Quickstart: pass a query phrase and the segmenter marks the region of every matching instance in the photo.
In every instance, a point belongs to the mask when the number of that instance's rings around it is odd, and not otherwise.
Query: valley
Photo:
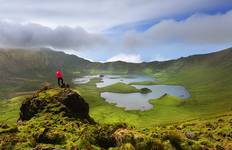
[[[97,123],[104,124],[119,124],[124,123],[128,125],[132,130],[136,129],[137,131],[129,131],[131,135],[141,132],[146,135],[154,134],[163,141],[163,135],[173,136],[181,141],[182,147],[191,147],[188,142],[192,143],[192,148],[198,149],[204,145],[207,147],[230,147],[231,134],[226,134],[231,132],[231,115],[232,107],[231,103],[232,93],[232,81],[231,77],[232,69],[232,49],[228,49],[216,53],[193,56],[165,62],[157,62],[134,64],[119,62],[102,64],[98,63],[87,62],[89,65],[87,70],[79,67],[73,70],[75,72],[80,71],[77,74],[67,71],[67,79],[65,76],[65,81],[69,83],[74,91],[78,93],[89,104],[89,114]],[[55,88],[56,82],[52,76],[53,71],[49,71],[50,76],[43,74],[35,81],[24,75],[19,79],[15,79],[13,84],[8,80],[4,80],[3,87],[8,85],[9,91],[5,88],[1,88],[2,99],[0,101],[0,121],[2,125],[6,124],[10,127],[9,132],[15,126],[19,116],[21,105],[25,98],[31,95],[30,91],[39,89],[39,87],[46,85],[53,88],[46,94],[41,97],[46,99],[49,95],[61,90],[60,88]],[[129,104],[135,104],[132,109],[128,109],[124,106],[120,106],[116,100],[118,99],[125,103],[130,98]],[[146,103],[136,103],[139,94],[142,97],[146,97]],[[8,97],[4,91],[18,93],[22,96],[16,96]],[[189,131],[193,132],[198,138],[192,139],[186,135]],[[141,88],[146,88],[151,90],[146,93],[142,93]],[[138,94],[133,98],[124,96],[128,94]],[[0,134],[9,133],[4,129],[0,129]],[[131,72],[131,70],[135,64],[137,68]],[[13,74],[10,74],[4,78],[12,77]],[[106,76],[100,79],[99,74]],[[118,96],[122,93],[125,98]],[[111,100],[112,94],[116,96]],[[214,135],[212,140],[210,135]],[[26,125],[23,130],[28,128]],[[32,89],[32,83],[35,85]],[[205,130],[204,133],[199,130]],[[104,93],[109,94],[108,97]],[[14,75],[17,75],[16,71]]]

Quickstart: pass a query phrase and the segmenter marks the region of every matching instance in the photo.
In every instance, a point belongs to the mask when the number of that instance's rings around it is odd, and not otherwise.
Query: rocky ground
[[[67,88],[62,89],[45,87],[30,97],[26,98],[23,102],[20,109],[20,116],[16,126],[11,126],[3,122],[0,125],[0,149],[31,149],[36,150],[87,149],[101,149],[122,150],[126,149],[131,150],[137,149],[142,150],[183,149],[200,149],[205,150],[210,149],[215,150],[232,149],[232,117],[230,113],[216,117],[212,119],[202,121],[196,120],[175,124],[156,126],[150,129],[136,129],[124,123],[114,124],[103,124],[95,122],[94,119],[89,116],[89,106],[81,96],[77,92]]]

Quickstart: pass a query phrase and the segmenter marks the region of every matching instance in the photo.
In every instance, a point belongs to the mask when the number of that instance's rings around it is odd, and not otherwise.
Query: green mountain
[[[232,107],[231,103],[232,97],[232,48],[209,54],[191,56],[163,62],[153,62],[136,64],[123,62],[101,63],[90,62],[79,57],[49,50],[34,51],[24,50],[0,50],[0,70],[1,82],[0,89],[1,97],[14,97],[8,100],[0,100],[0,149],[101,149],[122,150],[127,149],[131,150],[138,149],[187,149],[191,150],[208,149],[231,149],[232,131]],[[85,84],[76,86],[72,84],[72,89],[50,88],[46,88],[37,92],[31,96],[27,97],[30,93],[24,92],[36,90],[44,84],[56,84],[56,79],[54,73],[57,68],[62,68],[65,76],[65,81],[71,83],[72,78],[86,74],[102,74],[106,73],[121,74],[146,74],[155,78],[156,80],[152,82],[138,82],[135,84],[162,84],[183,85],[190,92],[191,97],[185,100],[174,97],[167,94],[157,99],[152,99],[149,102],[156,107],[150,110],[142,112],[138,111],[126,111],[106,102],[100,96],[101,91],[135,92],[131,86],[126,84],[116,84],[100,89],[96,87],[96,83],[100,81],[98,77]],[[23,95],[17,97],[14,95]]]
[[[103,73],[110,74],[112,73],[117,74],[145,74],[152,75],[162,73],[164,78],[164,73],[170,78],[175,78],[176,82],[179,80],[181,84],[193,84],[197,87],[198,84],[213,84],[216,82],[220,87],[227,85],[228,82],[231,83],[231,79],[230,75],[232,72],[232,48],[213,53],[201,55],[197,55],[168,61],[160,62],[154,61],[156,62],[142,63],[138,64],[122,62],[113,62],[103,63],[91,62],[73,55],[69,55],[62,52],[58,52],[47,49],[35,50],[26,50],[18,49],[0,50],[0,82],[2,83],[0,86],[0,97],[11,97],[25,91],[32,91],[37,89],[46,83],[52,84],[56,84],[56,79],[54,76],[54,72],[60,67],[64,73],[66,81],[71,84],[71,79],[84,74],[99,74]]]
[[[70,82],[71,78],[78,75],[78,71],[85,72],[83,68],[87,68],[90,63],[89,61],[83,59],[73,55],[68,55],[62,52],[58,52],[52,51],[48,49],[34,50],[11,49],[7,50],[0,50],[0,80],[1,84],[0,96],[3,97],[9,97],[13,96],[15,92],[20,92],[36,90],[40,87],[45,83],[56,83],[55,72],[60,67],[64,73],[66,79]]]

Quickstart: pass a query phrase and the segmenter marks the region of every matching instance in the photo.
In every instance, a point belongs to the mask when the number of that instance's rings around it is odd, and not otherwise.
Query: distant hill
[[[72,89],[50,88],[46,87],[25,100],[25,96],[17,97],[5,101],[0,99],[0,134],[0,149],[24,149],[28,148],[43,149],[65,148],[70,149],[80,148],[81,149],[98,149],[102,148],[107,149],[111,147],[111,149],[226,149],[231,149],[231,135],[232,107],[231,103],[232,97],[232,48],[213,53],[201,55],[196,55],[163,62],[153,62],[137,64],[121,62],[105,63],[95,63],[87,61],[75,56],[71,56],[60,52],[55,52],[46,50],[42,51],[11,50],[2,52],[4,65],[1,65],[1,73],[7,72],[1,82],[0,88],[1,96],[13,96],[12,93],[17,95],[19,91],[30,91],[37,88],[45,82],[55,83],[54,71],[61,65],[66,68],[64,69],[66,81],[83,74],[94,73],[142,73],[157,77],[156,78],[155,84],[160,84],[183,85],[189,92],[191,97],[185,100],[179,99],[169,95],[165,95],[160,98],[150,100],[150,103],[155,106],[154,109],[142,112],[136,111],[126,111],[111,104],[106,103],[100,96],[100,92],[96,85],[100,79],[91,80],[87,85],[79,85]],[[14,64],[5,55],[11,51],[10,57]],[[18,125],[14,124],[18,119]],[[9,64],[11,68],[6,67]],[[129,127],[124,122],[128,123]]]
[[[70,72],[86,67],[86,65],[90,64],[90,62],[86,60],[73,55],[68,55],[62,52],[58,52],[49,50],[50,49],[37,50],[37,51],[17,49],[12,49],[10,50],[1,50],[0,53],[0,73],[1,78],[15,77],[16,78],[42,78],[45,76],[50,76],[55,73],[54,72],[55,70],[59,68],[63,69],[63,71],[69,74]]]
[[[162,62],[158,62],[156,61],[148,63],[148,66],[153,67],[153,69],[157,71],[169,68],[171,68],[175,70],[174,67],[176,67],[176,69],[182,69],[180,68],[185,67],[188,65],[206,65],[210,67],[214,67],[218,66],[223,67],[231,67],[232,63],[232,48],[227,48],[229,49],[222,50],[217,52],[205,54],[195,55],[190,56],[186,57],[182,57],[180,58],[175,60],[171,60]],[[226,69],[230,69],[232,68],[228,68]]]
[[[8,50],[0,50],[0,83],[1,81],[0,90],[0,97],[6,95],[6,93],[11,93],[16,91],[33,90],[38,89],[39,86],[45,82],[50,83],[55,83],[56,81],[54,77],[55,71],[59,68],[61,68],[65,76],[66,80],[68,80],[74,76],[78,75],[78,71],[84,72],[83,68],[87,68],[91,63],[91,62],[73,55],[68,55],[62,52],[52,51],[48,49],[34,50],[35,51],[30,50],[14,49],[10,49]]]
[[[54,72],[60,67],[64,73],[66,81],[70,82],[72,78],[85,74],[115,73],[122,74],[135,74],[133,73],[153,74],[159,72],[173,73],[182,72],[188,71],[191,67],[200,67],[204,66],[212,69],[216,67],[217,72],[220,74],[220,78],[224,78],[224,74],[228,78],[232,68],[232,48],[213,53],[201,55],[196,55],[169,61],[160,62],[156,61],[146,63],[146,62],[138,64],[122,62],[121,61],[115,62],[100,63],[96,62],[91,62],[82,58],[78,57],[74,55],[69,55],[62,52],[53,51],[49,49],[31,50],[16,49],[0,50],[0,83],[1,81],[0,97],[7,96],[5,95],[11,96],[5,93],[11,93],[17,91],[21,92],[26,90],[34,90],[38,88],[41,84],[48,83],[56,83],[56,80],[54,76]]]

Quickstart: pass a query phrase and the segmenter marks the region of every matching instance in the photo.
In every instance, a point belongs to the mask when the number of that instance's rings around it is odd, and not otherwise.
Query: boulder
[[[38,97],[32,96],[34,97],[27,98],[24,100],[20,108],[20,119],[18,120],[22,121],[29,120],[39,112],[48,104],[46,100],[41,99]]]
[[[43,111],[44,112],[53,113],[55,114],[63,112],[62,114],[68,117],[72,117],[81,119],[93,124],[94,120],[89,116],[89,106],[81,96],[76,92],[68,88],[63,89],[61,88],[57,89],[56,88],[57,92],[55,95],[49,96],[48,91],[45,90],[51,90],[51,88],[47,89],[44,89],[39,91],[32,96],[25,99],[22,104],[20,108],[20,117],[18,121],[18,122],[25,121],[29,120],[37,114]]]
[[[86,119],[84,118],[89,118],[89,107],[88,103],[86,103],[84,99],[77,93],[70,89],[65,89],[57,95],[56,98],[59,102],[66,106],[66,113],[72,115],[70,116],[75,116],[79,118]]]

